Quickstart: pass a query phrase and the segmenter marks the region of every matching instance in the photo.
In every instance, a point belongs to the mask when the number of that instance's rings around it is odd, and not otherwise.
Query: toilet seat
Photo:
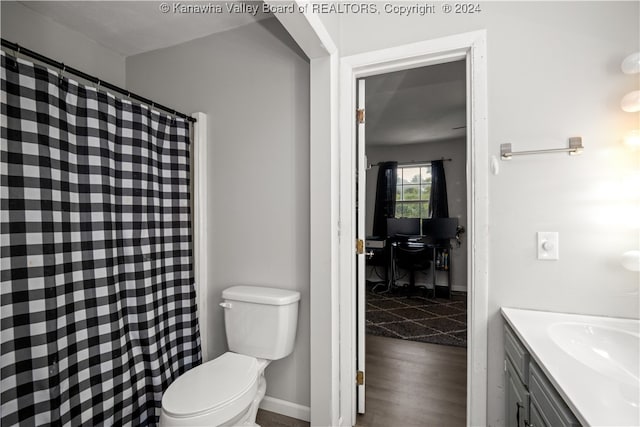
[[[179,377],[165,392],[162,399],[162,411],[171,418],[177,419],[206,417],[208,425],[222,424],[237,415],[250,405],[256,394],[260,372],[258,359],[249,356],[228,352],[219,357],[192,369]]]

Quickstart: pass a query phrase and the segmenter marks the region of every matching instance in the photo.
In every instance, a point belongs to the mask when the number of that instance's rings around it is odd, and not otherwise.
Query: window
[[[428,218],[429,199],[431,188],[431,169],[430,165],[398,165],[397,172],[396,205],[395,214],[395,218]]]

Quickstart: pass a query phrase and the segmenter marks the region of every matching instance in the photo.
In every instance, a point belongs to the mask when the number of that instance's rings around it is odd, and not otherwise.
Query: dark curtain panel
[[[1,425],[95,426],[99,425],[138,426],[156,425],[159,416],[162,392],[181,374],[200,362],[200,344],[192,263],[189,180],[189,124],[78,83],[34,63],[7,57],[3,52],[1,74],[0,210],[1,224],[1,362],[2,384],[0,419]]]
[[[373,235],[380,237],[387,237],[387,218],[394,218],[395,214],[396,194],[397,170],[397,162],[384,162],[379,165],[377,180],[373,225]]]
[[[431,172],[432,178],[430,198],[429,209],[429,218],[445,218],[449,217],[446,181],[444,168],[442,160],[431,161]]]

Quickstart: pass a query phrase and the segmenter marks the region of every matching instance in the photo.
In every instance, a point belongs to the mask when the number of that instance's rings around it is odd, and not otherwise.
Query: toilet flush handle
[[[226,309],[231,308],[232,308],[232,304],[228,302],[221,302],[219,305],[224,308]]]

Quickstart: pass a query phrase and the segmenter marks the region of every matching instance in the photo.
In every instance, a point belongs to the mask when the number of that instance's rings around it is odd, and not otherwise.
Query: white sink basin
[[[619,426],[640,427],[640,320],[608,317],[507,308],[501,308],[505,319],[522,341],[533,360],[538,365],[576,417],[582,426]]]
[[[616,328],[585,323],[560,322],[549,325],[548,332],[553,342],[572,357],[595,371],[624,383],[637,387],[640,383],[640,336],[635,333]]]

